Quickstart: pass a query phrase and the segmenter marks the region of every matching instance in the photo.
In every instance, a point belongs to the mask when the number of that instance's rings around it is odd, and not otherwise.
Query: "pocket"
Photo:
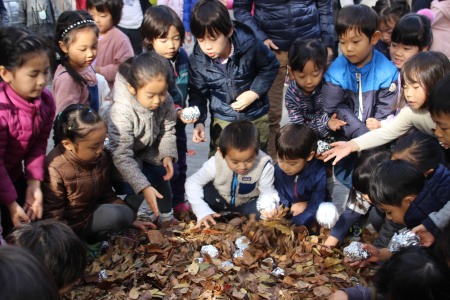
[[[256,183],[240,183],[239,185],[238,192],[239,194],[244,195],[250,193],[255,189],[256,185]]]

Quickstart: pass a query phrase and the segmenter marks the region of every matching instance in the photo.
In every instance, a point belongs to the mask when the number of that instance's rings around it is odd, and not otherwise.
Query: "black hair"
[[[370,177],[369,192],[369,197],[374,205],[378,206],[381,205],[400,206],[404,198],[411,195],[418,195],[422,189],[425,183],[425,177],[423,173],[413,165],[407,161],[398,159],[400,160],[390,160],[383,162],[376,166]]]
[[[426,93],[426,100],[420,108],[427,108],[428,104],[428,98],[432,89],[440,79],[450,72],[450,63],[448,58],[442,52],[428,51],[420,52],[416,54],[408,60],[405,63],[401,71],[401,78],[402,82],[419,83]]]
[[[118,25],[121,19],[123,6],[124,4],[122,0],[87,0],[86,3],[86,7],[88,10],[94,7],[98,12],[105,13],[110,13],[112,17],[113,25],[116,26]]]
[[[146,11],[142,22],[140,31],[143,44],[143,48],[148,49],[153,49],[152,44],[156,38],[166,38],[168,34],[170,27],[174,26],[179,33],[181,46],[183,44],[184,40],[185,31],[184,26],[182,21],[173,9],[167,6],[163,5],[159,5],[148,8]]]
[[[348,5],[342,8],[338,13],[335,24],[335,29],[339,37],[345,34],[350,30],[353,29],[357,32],[361,32],[365,35],[371,40],[378,27],[378,18],[376,12],[370,7],[366,5],[359,4],[357,5]]]
[[[431,90],[428,102],[428,106],[431,116],[437,116],[441,114],[450,114],[450,73],[447,73]]]
[[[317,68],[317,69],[324,70],[326,66],[327,60],[327,51],[325,46],[320,40],[314,39],[307,39],[297,38],[292,44],[289,50],[288,58],[289,60],[289,65],[292,71],[298,71],[302,72],[306,63],[311,60]]]
[[[56,42],[56,47],[59,57],[61,65],[65,67],[70,76],[74,79],[74,81],[83,86],[87,84],[86,79],[81,76],[70,64],[66,53],[64,53],[59,44],[60,41],[64,43],[67,47],[73,42],[76,37],[76,34],[79,29],[88,28],[86,27],[92,28],[98,37],[98,28],[91,15],[87,11],[81,10],[76,11],[64,11],[59,17],[56,26],[55,38]]]
[[[312,151],[316,151],[317,147],[317,137],[312,129],[306,125],[302,124],[291,123],[284,126],[278,131],[275,137],[275,146],[276,152],[278,157],[282,159],[307,159]]]
[[[424,174],[430,170],[435,170],[439,164],[445,164],[445,155],[444,150],[440,145],[437,139],[433,136],[419,131],[416,131],[403,136],[392,146],[392,155],[393,159],[400,159],[408,161],[412,164]]]
[[[450,279],[450,273],[449,268],[441,263],[426,249],[416,246],[411,246],[394,254],[389,260],[382,264],[381,268],[377,272],[374,278],[376,290],[387,299],[396,299],[423,300],[421,299],[433,300],[450,299],[450,285],[448,284]]]
[[[143,53],[136,56],[128,59],[123,63],[119,67],[119,72],[132,87],[137,90],[154,78],[163,77],[169,85],[170,68],[169,63],[165,58],[152,51],[150,52]]]
[[[249,149],[253,149],[256,155],[258,153],[260,146],[260,141],[259,132],[256,126],[251,122],[247,120],[239,120],[229,124],[222,130],[220,134],[218,146],[223,157],[225,157],[230,149],[236,149],[240,151],[244,151]]]
[[[2,66],[9,71],[19,68],[25,64],[31,54],[40,53],[44,53],[49,56],[50,64],[52,59],[51,48],[47,41],[24,28],[12,27],[0,27],[0,66]]]
[[[60,290],[69,285],[72,284],[82,277],[86,264],[86,252],[84,244],[69,226],[55,219],[48,219],[27,224],[23,224],[15,228],[13,232],[8,236],[8,240],[15,245],[28,249],[46,266],[55,281],[57,286]]]
[[[369,194],[369,189],[370,177],[373,170],[375,166],[385,161],[390,160],[391,152],[387,148],[383,147],[379,147],[361,152],[356,161],[354,169],[352,175],[352,184],[354,189],[359,192],[363,194]]]
[[[423,51],[426,47],[430,47],[433,39],[431,27],[431,23],[430,19],[426,16],[414,13],[411,13],[404,16],[398,21],[393,30],[391,36],[391,42],[398,43],[409,46],[418,46],[419,51]]]
[[[201,0],[196,3],[192,12],[190,25],[191,33],[197,38],[204,38],[207,33],[212,37],[217,37],[221,32],[225,37],[230,33],[233,27],[228,10],[220,1],[216,0]]]
[[[25,299],[42,300],[59,300],[59,294],[55,282],[41,262],[26,249],[20,247],[10,246],[2,246],[0,249],[0,283],[0,297],[4,299],[27,300]]]
[[[62,142],[64,140],[68,140],[74,143],[81,139],[85,138],[95,127],[97,124],[103,121],[96,111],[87,106],[80,104],[72,104],[67,107],[57,115],[53,126],[54,134],[53,138],[55,146]]]
[[[378,0],[373,8],[377,12],[378,16],[378,22],[380,23],[382,22],[386,23],[390,21],[395,24],[399,21],[401,17],[402,17],[410,12],[410,6],[406,0]]]

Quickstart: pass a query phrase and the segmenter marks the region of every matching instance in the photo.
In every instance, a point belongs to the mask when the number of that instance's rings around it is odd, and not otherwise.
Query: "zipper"
[[[363,121],[363,105],[362,92],[362,88],[361,73],[356,73],[356,78],[358,85],[358,101],[359,105],[358,110],[358,119],[361,121]]]
[[[295,198],[298,202],[299,199],[298,198],[297,187],[298,183],[298,179],[299,175],[296,175],[294,182],[294,194]]]
[[[233,172],[232,182],[231,193],[231,205],[235,206],[236,190],[238,180],[237,179],[237,173]]]

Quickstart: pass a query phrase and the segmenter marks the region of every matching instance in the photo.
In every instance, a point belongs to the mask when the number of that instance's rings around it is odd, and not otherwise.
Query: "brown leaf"
[[[129,295],[129,297],[134,300],[139,298],[139,294],[140,296],[138,289],[134,287],[130,290]]]
[[[164,244],[164,240],[165,240],[160,230],[148,230],[147,233],[150,245],[158,245],[160,246]]]
[[[332,291],[331,290],[329,287],[325,286],[317,286],[319,287],[315,287],[313,290],[314,295],[318,297],[326,297],[330,295]]]

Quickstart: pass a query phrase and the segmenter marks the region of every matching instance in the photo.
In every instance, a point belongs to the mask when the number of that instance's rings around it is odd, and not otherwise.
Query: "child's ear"
[[[220,149],[220,147],[217,147],[217,151],[222,157],[223,159],[224,157]]]
[[[289,76],[289,79],[292,80],[294,79],[294,74],[292,69],[288,64],[287,68]]]
[[[230,31],[227,36],[227,38],[231,38],[232,35],[234,31],[234,29],[235,28],[231,27]]]
[[[372,37],[371,39],[371,43],[374,47],[377,44],[381,36],[381,32],[379,31],[375,31],[375,32]]]
[[[424,177],[426,177],[435,171],[433,170],[435,169],[428,169],[430,170],[426,171],[424,175],[426,176]]]
[[[307,160],[308,162],[312,160],[315,156],[316,152],[315,151],[311,151],[308,157],[307,156]]]
[[[11,83],[12,79],[12,73],[6,69],[2,64],[0,67],[0,76],[4,82],[9,83],[7,84]]]
[[[136,95],[136,91],[135,88],[134,88],[128,83],[127,82],[127,87],[129,91],[132,95]]]
[[[416,196],[417,195],[409,195],[405,197],[402,201],[403,203],[407,205],[408,208],[414,200],[415,200]]]
[[[61,141],[61,143],[65,149],[69,151],[73,151],[74,149],[73,143],[70,141],[66,139],[65,139]]]
[[[67,54],[68,53],[68,49],[66,45],[65,45],[63,41],[58,41],[58,44],[62,51]]]

